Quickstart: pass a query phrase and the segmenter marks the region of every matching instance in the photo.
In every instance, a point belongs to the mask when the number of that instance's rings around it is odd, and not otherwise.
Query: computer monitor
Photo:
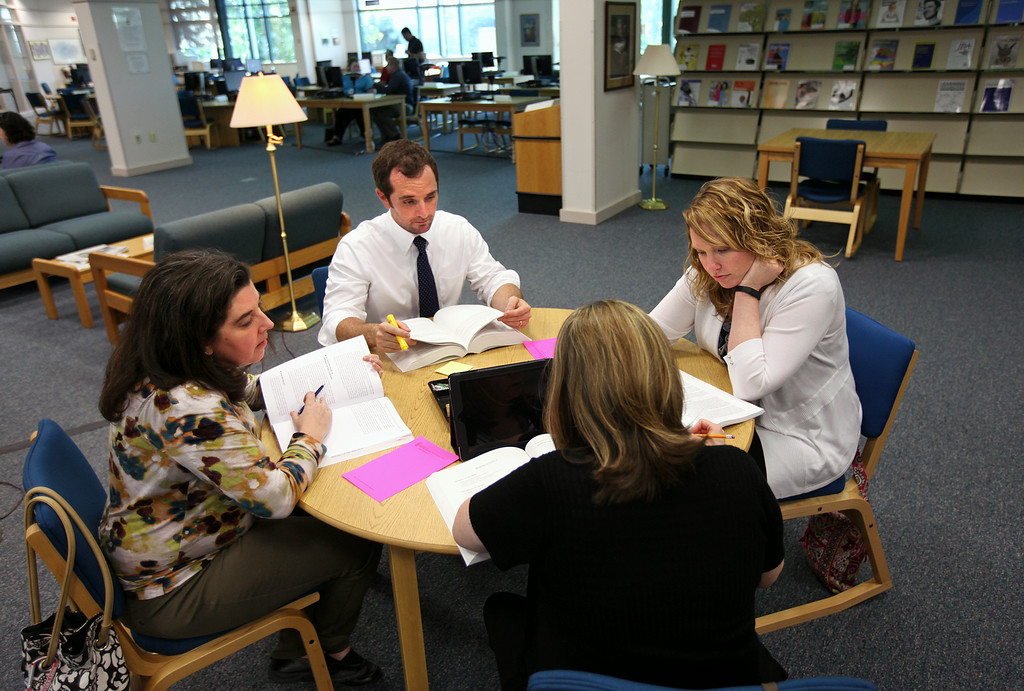
[[[367,58],[363,58],[358,61],[359,66],[359,70],[361,74],[367,75],[371,74],[373,70],[371,60]]]
[[[472,55],[472,59],[480,62],[482,68],[491,68],[495,66],[494,56],[492,52],[474,52]]]
[[[226,71],[223,76],[228,94],[233,94],[238,92],[242,82],[246,75],[244,71],[237,70]]]
[[[482,69],[479,61],[475,60],[468,61],[450,62],[448,65],[449,72],[446,81],[448,83],[465,85],[470,84],[478,84],[483,82]]]
[[[242,71],[244,67],[242,59],[238,58],[226,58],[222,60],[224,72],[231,71]]]
[[[317,80],[317,85],[322,88],[327,88],[328,84],[326,70],[331,67],[332,63],[330,59],[316,62],[315,69]]]
[[[252,74],[256,74],[262,71],[263,69],[262,61],[260,59],[250,58],[245,59],[245,72]]]
[[[327,86],[330,88],[339,88],[343,87],[343,69],[339,66],[332,66],[326,69],[326,76]]]
[[[189,91],[195,93],[200,94],[205,92],[206,72],[186,72],[184,75],[184,88]]]
[[[91,77],[88,65],[86,64],[77,64],[70,70],[71,76],[71,81],[74,86],[81,88],[86,88],[91,81]]]
[[[553,77],[553,62],[552,55],[523,55],[523,74],[531,75],[539,77]]]
[[[223,60],[219,59],[211,59],[209,62],[209,67],[211,71],[223,71]]]
[[[382,70],[386,64],[386,51],[371,51],[370,56],[372,67],[378,70]]]
[[[358,61],[360,58],[360,54],[357,52],[348,52],[347,57],[347,64]]]

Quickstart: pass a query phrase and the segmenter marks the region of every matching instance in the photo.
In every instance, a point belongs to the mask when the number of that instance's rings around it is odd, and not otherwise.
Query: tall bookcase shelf
[[[685,81],[701,93],[685,105],[673,95],[672,173],[707,175],[754,174],[757,144],[795,127],[823,128],[828,118],[887,119],[890,130],[936,132],[928,178],[928,191],[1024,196],[1024,63],[1024,17],[1017,0],[945,0],[941,22],[933,26],[920,25],[916,0],[902,0],[902,17],[880,21],[892,0],[782,0],[773,2],[680,0],[676,28],[676,53]],[[720,108],[707,107],[710,90],[722,81],[733,94],[738,80],[749,93],[745,99],[719,99]],[[880,182],[887,189],[903,189],[902,173],[882,169]],[[775,165],[772,180],[788,179],[788,172]],[[752,56],[757,51],[757,70],[748,71]],[[757,6],[765,9],[760,20]]]

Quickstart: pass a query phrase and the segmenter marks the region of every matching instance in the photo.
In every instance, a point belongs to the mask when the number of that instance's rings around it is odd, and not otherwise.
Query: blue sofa
[[[154,232],[148,197],[144,191],[100,185],[92,168],[86,163],[60,162],[0,171],[0,289],[32,281],[34,277],[31,266],[33,257],[51,259],[59,255],[101,244],[107,244]],[[112,211],[109,204],[111,198],[139,203],[139,211]]]
[[[203,248],[217,249],[231,253],[251,266],[253,280],[262,293],[261,306],[270,309],[290,302],[279,219],[275,198],[269,197],[253,203],[247,203],[159,225],[154,231],[153,261],[97,253],[89,255],[93,276],[109,341],[116,344],[120,338],[119,325],[129,315],[134,293],[145,272],[164,256],[184,249]],[[315,266],[328,263],[341,236],[351,229],[351,221],[344,211],[342,190],[335,183],[326,182],[281,194],[296,298],[312,293],[313,289],[310,273]]]

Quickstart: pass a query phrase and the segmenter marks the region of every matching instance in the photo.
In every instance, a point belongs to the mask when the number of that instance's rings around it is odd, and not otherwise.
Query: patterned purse
[[[129,689],[129,674],[116,633],[108,627],[103,627],[103,614],[88,618],[80,612],[67,607],[39,623],[22,629],[22,668],[28,691],[120,691]],[[51,664],[45,664],[55,635],[57,639]]]
[[[833,593],[840,593],[856,585],[858,573],[867,555],[859,529],[851,519],[841,512],[831,512],[810,517],[800,541],[801,545],[811,567],[821,582]],[[867,499],[867,476],[858,451],[852,465],[853,477],[857,483],[861,497]]]

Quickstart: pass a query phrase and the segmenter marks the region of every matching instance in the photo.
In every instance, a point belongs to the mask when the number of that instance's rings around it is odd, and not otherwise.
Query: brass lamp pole
[[[266,127],[267,151],[270,159],[276,204],[278,213],[290,300],[291,311],[288,316],[275,322],[275,329],[290,332],[303,331],[319,322],[319,316],[311,312],[301,313],[297,310],[284,217],[276,165],[275,152],[284,139],[273,133],[273,125],[305,121],[307,117],[280,76],[275,74],[265,75],[261,73],[256,76],[245,77],[241,84],[230,123],[231,128]]]
[[[642,200],[638,204],[641,208],[649,210],[663,210],[668,208],[667,203],[656,197],[656,185],[658,162],[658,153],[661,77],[672,77],[680,75],[680,70],[672,53],[668,46],[663,44],[652,44],[647,46],[633,73],[636,76],[653,76],[656,101],[654,120],[652,193],[650,198]]]

